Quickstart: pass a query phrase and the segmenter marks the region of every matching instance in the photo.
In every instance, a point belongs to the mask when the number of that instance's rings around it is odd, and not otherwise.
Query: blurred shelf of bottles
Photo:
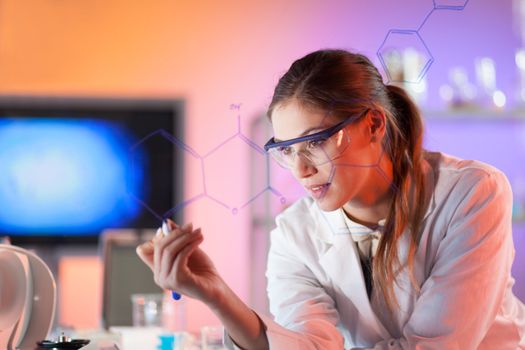
[[[424,117],[436,118],[440,117],[475,118],[525,119],[525,0],[512,0],[512,26],[518,40],[509,47],[509,54],[514,56],[514,64],[510,65],[497,62],[491,57],[476,57],[470,62],[459,62],[446,68],[442,67],[437,68],[439,62],[435,61],[432,52],[436,48],[427,45],[417,30],[391,30],[377,53],[382,66],[385,79],[388,83],[405,88],[420,108],[429,113],[424,113]],[[441,69],[433,79],[430,96],[427,75],[436,69]],[[499,83],[497,78],[499,69]],[[507,79],[511,76],[512,82]]]
[[[440,109],[436,109],[429,111],[428,115],[432,117],[451,117],[470,118],[474,117],[487,118],[525,118],[525,48],[518,48],[515,53],[515,68],[518,83],[513,94],[506,93],[498,87],[496,77],[496,63],[491,57],[479,57],[474,62],[475,81],[470,80],[466,67],[457,66],[451,67],[448,71],[447,81],[439,86],[438,95],[432,98],[439,98]],[[388,48],[382,52],[382,59],[385,65],[386,77],[390,84],[402,87],[408,92],[420,108],[424,110],[427,108],[428,94],[427,71],[433,60],[427,53],[412,47],[400,48]]]
[[[469,43],[469,38],[462,36],[463,44],[457,41],[450,47],[444,44],[450,39],[451,30],[433,34],[439,41],[439,45],[421,31],[433,13],[443,10],[464,10],[468,1],[446,1],[446,5],[434,2],[434,7],[427,15],[418,28],[390,29],[376,52],[385,81],[405,88],[422,110],[431,110],[431,118],[445,118],[449,117],[472,118],[525,119],[525,0],[512,0],[501,4],[501,10],[509,9],[512,18],[499,17],[498,27],[503,29],[489,36],[484,40],[473,40]],[[489,25],[482,25],[487,32],[492,29]],[[510,29],[516,35],[508,35]],[[427,76],[432,77],[428,85]],[[471,39],[484,38],[480,32],[480,37]]]

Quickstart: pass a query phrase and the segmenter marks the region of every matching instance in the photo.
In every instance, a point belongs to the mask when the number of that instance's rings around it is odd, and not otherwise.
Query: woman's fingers
[[[184,233],[168,244],[163,248],[160,267],[163,272],[167,275],[169,275],[174,267],[174,262],[182,250],[189,244],[199,238],[202,235],[199,229],[192,232]]]
[[[154,271],[154,265],[153,256],[154,246],[152,241],[148,241],[138,246],[137,246],[136,250],[137,254],[142,261],[153,271]]]
[[[167,228],[169,229],[170,233],[178,229],[183,232],[189,232],[193,231],[192,224],[193,223],[188,223],[184,225],[181,227],[171,219],[166,219],[165,221],[167,224]]]
[[[173,269],[178,275],[178,279],[182,278],[187,276],[180,276],[182,271],[186,272],[186,274],[191,274],[188,261],[190,257],[193,253],[203,241],[204,238],[201,232],[199,227],[193,234],[196,237],[186,245],[180,252],[177,256],[173,264]],[[179,283],[179,280],[175,281]]]
[[[184,267],[188,266],[188,260],[192,253],[198,246],[203,240],[203,236],[200,228],[198,228],[190,234],[193,236],[191,241],[185,246],[182,249],[177,255],[175,261],[174,268],[180,266]]]
[[[187,234],[179,240],[166,247],[162,262],[162,269],[159,274],[160,279],[164,279],[169,283],[174,285],[170,286],[175,289],[180,282],[180,278],[185,278],[190,271],[187,267],[187,261],[185,251],[196,243],[202,242],[203,238],[200,229],[199,229]]]
[[[163,249],[168,245],[179,237],[184,233],[180,228],[175,228],[177,229],[172,230],[168,236],[164,236],[161,232],[161,236],[157,235],[154,240],[154,255],[153,260],[155,268],[155,271],[158,271],[160,266],[162,254]]]
[[[189,259],[192,254],[202,242],[204,238],[201,232],[201,231],[200,227],[198,229],[194,231],[196,236],[196,239],[184,247],[178,255],[176,260],[175,263],[176,266],[179,265],[189,270]]]
[[[174,230],[175,229],[180,228],[179,225],[172,220],[171,219],[167,219],[166,221],[168,225],[168,227],[170,230]]]
[[[162,235],[162,233],[160,227],[157,231],[156,235],[153,239],[143,243],[141,245],[137,246],[136,251],[141,260],[153,270],[154,268],[154,256],[153,258],[154,250],[154,243],[157,238]]]
[[[168,279],[171,272],[174,267],[174,263],[177,256],[184,247],[195,240],[201,235],[200,230],[198,230],[191,232],[183,232],[177,228],[174,233],[169,236],[163,238],[155,243],[154,254],[154,271],[159,283],[164,280]]]
[[[199,239],[198,236],[202,236],[200,229],[193,231],[193,227],[192,223],[187,223],[181,227],[170,219],[166,220],[170,233],[167,237],[164,235],[161,228],[158,229],[153,239],[138,246],[136,250],[139,257],[154,273],[159,280],[166,280],[174,268],[177,272],[179,268],[174,266],[176,258],[187,245]],[[185,262],[188,262],[186,257]]]
[[[188,233],[193,231],[193,226],[191,222],[189,223],[188,223],[182,226],[181,229],[184,232],[188,232]]]
[[[201,300],[214,300],[222,281],[209,258],[199,247],[203,240],[203,236],[200,227],[193,231],[193,225],[189,223],[180,227],[170,220],[166,220],[164,230],[169,227],[169,233],[166,237],[160,229],[157,234],[152,240],[137,247],[137,252],[139,256],[153,271],[156,284],[165,289],[170,289]]]

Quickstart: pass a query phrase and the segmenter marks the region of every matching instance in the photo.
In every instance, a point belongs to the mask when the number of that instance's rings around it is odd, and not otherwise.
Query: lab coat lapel
[[[315,204],[313,212],[317,223],[314,232],[318,239],[327,243],[327,249],[320,255],[320,263],[328,275],[341,289],[347,298],[351,300],[366,322],[368,326],[384,339],[390,338],[390,334],[379,320],[373,311],[367,293],[362,270],[360,264],[357,248],[351,237],[350,233],[339,210],[328,212],[321,211]],[[437,180],[432,162],[439,161],[434,159],[430,161],[423,159],[422,165],[426,181],[425,185],[426,189],[424,204],[427,206],[423,217],[424,221],[434,210],[436,206],[434,193]]]
[[[430,162],[423,158],[422,163],[422,167],[425,179],[425,196],[424,203],[427,207],[424,215],[423,220],[426,220],[429,215],[433,212],[436,206],[435,192],[435,188],[437,180],[435,172]]]
[[[389,333],[377,318],[371,307],[367,292],[356,246],[345,223],[340,211],[326,212],[318,210],[317,214],[319,217],[317,221],[319,224],[317,230],[321,237],[331,237],[329,247],[326,251],[320,258],[320,264],[336,285],[339,286],[347,298],[349,298],[367,323],[379,335],[384,338],[389,338]]]

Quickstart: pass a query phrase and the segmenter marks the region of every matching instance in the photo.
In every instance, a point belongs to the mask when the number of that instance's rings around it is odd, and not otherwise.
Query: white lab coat
[[[266,327],[270,348],[276,350],[343,349],[361,348],[370,349],[431,349],[462,350],[475,349],[506,350],[525,349],[525,307],[512,293],[513,279],[510,274],[514,253],[511,228],[512,193],[506,177],[497,169],[477,161],[465,161],[439,153],[428,153],[424,163],[429,198],[414,266],[414,275],[421,289],[419,294],[412,288],[406,268],[399,274],[395,291],[400,308],[391,318],[385,310],[380,316],[374,312],[367,294],[358,253],[340,211],[322,212],[310,197],[298,201],[276,219],[277,227],[272,233],[267,272],[270,309],[276,320],[260,315]],[[406,261],[408,241],[406,234],[399,247],[401,262]]]

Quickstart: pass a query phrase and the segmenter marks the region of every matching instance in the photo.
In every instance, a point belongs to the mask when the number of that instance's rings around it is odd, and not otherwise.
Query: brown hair
[[[383,294],[390,311],[399,306],[394,293],[394,285],[398,273],[403,267],[400,262],[397,246],[405,229],[409,229],[411,241],[407,263],[413,288],[420,290],[413,275],[413,266],[419,231],[424,212],[424,206],[419,204],[424,202],[424,177],[421,165],[423,152],[422,145],[423,123],[418,109],[403,89],[392,85],[385,85],[376,67],[365,56],[341,50],[320,50],[309,54],[293,63],[289,69],[280,79],[276,87],[268,111],[270,119],[274,109],[282,103],[295,99],[305,106],[313,107],[328,111],[340,118],[368,109],[384,111],[386,118],[386,134],[383,140],[383,149],[393,163],[393,198],[386,221],[383,237],[380,242],[373,264],[373,283]]]

